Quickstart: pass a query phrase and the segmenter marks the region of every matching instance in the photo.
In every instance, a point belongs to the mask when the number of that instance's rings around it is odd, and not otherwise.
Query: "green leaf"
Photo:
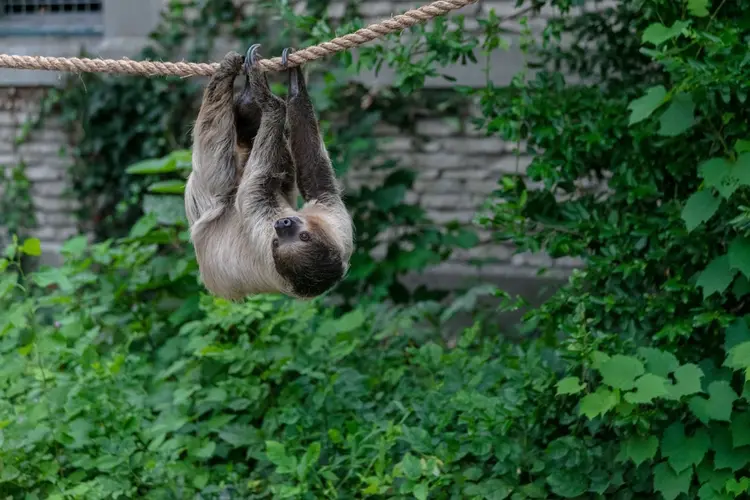
[[[574,498],[579,497],[585,493],[589,487],[589,480],[585,474],[577,470],[570,470],[562,469],[554,471],[548,475],[546,480],[550,487],[551,491],[555,494],[565,498]]]
[[[731,268],[738,270],[747,277],[750,277],[750,238],[740,237],[736,237],[730,244],[728,250],[728,254]]]
[[[739,318],[727,327],[725,334],[724,351],[727,353],[734,347],[741,343],[750,341],[750,330],[745,319],[743,318]]]
[[[85,250],[88,244],[88,239],[86,235],[81,235],[69,239],[62,245],[61,250],[62,253],[73,257],[80,257]]]
[[[695,110],[695,106],[691,96],[688,94],[681,93],[674,96],[666,111],[661,115],[658,135],[672,137],[680,135],[693,126],[695,120],[694,116]]]
[[[194,486],[198,489],[203,489],[207,485],[211,475],[207,472],[202,472],[193,477],[192,481]]]
[[[596,370],[601,370],[601,368],[607,361],[611,359],[609,355],[601,351],[592,351],[591,356],[592,368]]]
[[[706,186],[715,187],[723,197],[728,197],[736,189],[736,185],[732,186],[722,181],[731,175],[732,167],[731,163],[725,157],[716,157],[704,161],[698,165],[698,173],[700,177],[704,179]]]
[[[158,225],[157,215],[150,213],[145,215],[144,215],[136,221],[136,222],[131,228],[129,233],[129,237],[134,238],[140,238],[145,236]]]
[[[696,467],[698,478],[700,484],[707,484],[719,491],[723,489],[728,479],[732,477],[732,473],[726,469],[722,470],[719,470],[715,468],[712,460],[706,460]]]
[[[142,207],[145,214],[153,215],[158,223],[166,225],[174,225],[180,223],[186,224],[187,220],[183,198],[170,195],[143,195]]]
[[[703,288],[703,295],[704,299],[709,297],[715,293],[723,293],[730,285],[737,271],[731,270],[728,255],[723,255],[712,260],[698,278],[696,286]]]
[[[418,458],[407,452],[401,462],[401,467],[403,471],[405,476],[409,479],[414,481],[420,478],[422,474],[421,462]]]
[[[155,193],[170,194],[184,194],[185,182],[181,180],[166,180],[151,184],[148,188],[149,192]]]
[[[720,380],[712,382],[709,386],[707,390],[710,397],[709,413],[714,420],[726,421],[730,421],[733,404],[738,398],[736,393],[727,381]]]
[[[623,446],[623,452],[626,457],[629,458],[638,466],[645,461],[652,459],[655,455],[659,444],[658,439],[654,436],[649,436],[645,437],[639,436],[634,436],[626,440]]]
[[[11,294],[18,285],[18,277],[17,273],[13,272],[11,273],[7,273],[1,276],[0,277],[0,298],[5,298]],[[0,328],[0,334],[2,331]]]
[[[750,341],[745,341],[732,347],[727,354],[724,365],[735,370],[750,369]]]
[[[709,413],[708,405],[708,401],[709,400],[696,396],[691,398],[688,404],[688,406],[693,413],[702,423],[706,424],[710,421],[711,417]]]
[[[41,271],[35,272],[32,276],[33,281],[40,287],[45,288],[51,285],[57,285],[62,291],[67,292],[73,291],[74,287],[67,275],[66,276],[61,268],[51,268]]]
[[[639,355],[646,363],[646,370],[661,377],[667,378],[670,373],[678,369],[680,365],[677,359],[672,353],[649,347],[642,347],[637,350]]]
[[[11,464],[4,464],[2,468],[0,468],[0,483],[8,483],[13,481],[21,475],[21,472],[15,467]]]
[[[601,365],[600,370],[604,383],[610,386],[618,389],[625,390],[633,388],[637,377],[643,374],[645,370],[642,362],[636,358],[631,356],[626,356],[617,354]]]
[[[743,275],[740,275],[734,282],[732,288],[732,293],[737,299],[741,299],[750,293],[750,280]]]
[[[746,412],[741,413],[737,413],[732,417],[731,426],[732,443],[734,448],[750,445],[750,413]]]
[[[585,388],[585,385],[581,384],[578,377],[572,376],[571,377],[567,377],[561,380],[556,384],[557,390],[557,395],[562,395],[575,394],[579,392]]]
[[[734,403],[738,398],[737,394],[734,392],[728,382],[722,380],[718,380],[711,383],[708,387],[709,399],[698,396],[693,397],[690,401],[689,406],[695,415],[706,425],[710,420],[729,421]]]
[[[692,468],[688,468],[680,473],[676,473],[666,462],[662,462],[654,467],[654,489],[660,492],[666,500],[673,500],[683,493],[688,494],[693,472]]]
[[[650,43],[657,46],[669,40],[677,37],[681,35],[684,29],[690,25],[690,22],[686,21],[675,21],[672,26],[668,27],[661,23],[654,23],[648,26],[644,31],[642,37],[642,43]]]
[[[317,441],[310,444],[298,466],[298,477],[304,477],[304,476],[310,468],[317,464],[320,456],[321,450],[321,443]]]
[[[645,95],[632,101],[627,107],[631,112],[629,120],[629,125],[633,125],[647,119],[657,109],[663,104],[667,94],[665,87],[661,85],[648,88]]]
[[[712,441],[714,452],[714,465],[716,469],[728,469],[736,471],[746,466],[750,461],[750,447],[734,447],[729,429],[723,428],[716,428],[712,433]]]
[[[710,0],[687,0],[687,4],[688,12],[692,15],[696,17],[705,17],[709,15],[709,10]]]
[[[285,446],[281,443],[274,441],[266,441],[266,454],[268,458],[277,468],[277,472],[284,474],[285,473],[294,473],[296,468],[296,459],[292,456],[288,456],[286,452]]]
[[[27,255],[32,256],[40,256],[42,252],[40,240],[36,238],[30,238],[25,240],[20,250]]]
[[[337,319],[328,321],[321,326],[321,331],[322,331],[328,334],[336,334],[350,332],[354,331],[360,328],[364,325],[366,318],[362,309],[354,309],[354,310],[345,314]]]
[[[151,174],[161,174],[173,172],[177,170],[177,163],[175,158],[170,155],[163,158],[153,159],[149,159],[133,164],[126,168],[125,172],[128,174],[144,175]]]
[[[710,447],[711,441],[705,429],[698,429],[693,436],[689,437],[685,435],[683,423],[674,423],[666,429],[662,438],[661,447],[661,455],[666,458],[675,472],[679,473],[693,465],[698,465],[703,459]]]
[[[602,415],[614,407],[617,403],[617,399],[614,393],[604,387],[599,387],[596,392],[588,394],[581,399],[579,410],[580,414],[587,416],[590,420],[601,414]]]
[[[701,163],[698,168],[699,176],[705,180],[705,185],[709,187],[714,187],[720,194],[723,198],[728,198],[741,186],[746,186],[750,185],[750,153],[744,153],[739,155],[735,162],[732,162],[727,159],[722,157],[712,158]]]
[[[216,443],[212,441],[207,441],[199,448],[193,451],[192,455],[197,458],[202,459],[208,459],[212,457],[216,448]]]
[[[697,492],[699,500],[731,500],[733,499],[729,496],[716,489],[712,485],[706,484],[701,486]]]
[[[417,484],[412,491],[412,493],[416,499],[421,500],[426,500],[429,492],[428,485],[426,482],[422,482]]]
[[[673,385],[667,388],[671,399],[678,400],[684,396],[701,392],[701,379],[704,375],[703,371],[696,364],[686,364],[679,367],[674,373],[676,381]]]
[[[727,480],[725,487],[727,492],[734,495],[736,497],[750,489],[750,478],[746,477],[742,477],[738,482],[733,476]]]
[[[746,140],[740,139],[738,140],[737,140],[734,146],[734,150],[739,154],[746,152],[750,152],[750,140]]]
[[[689,197],[684,206],[681,215],[682,219],[685,221],[688,231],[692,231],[703,223],[711,219],[718,209],[721,203],[721,199],[713,194],[710,190],[704,189],[694,193]]]
[[[627,393],[624,397],[625,401],[635,404],[642,404],[651,403],[655,398],[667,395],[668,393],[666,386],[667,380],[659,376],[653,374],[647,373],[636,380],[635,385],[636,392]]]

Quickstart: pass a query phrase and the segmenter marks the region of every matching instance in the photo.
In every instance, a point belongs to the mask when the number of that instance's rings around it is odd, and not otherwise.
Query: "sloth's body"
[[[185,188],[185,206],[202,281],[208,290],[220,297],[236,299],[259,293],[281,293],[300,298],[310,298],[322,294],[338,282],[346,272],[353,247],[352,221],[342,201],[330,160],[321,138],[312,104],[307,93],[301,70],[294,68],[289,73],[289,95],[287,103],[272,94],[265,76],[256,66],[255,49],[245,62],[248,82],[236,100],[233,93],[233,84],[243,65],[243,57],[235,52],[227,54],[206,88],[193,134],[193,169]],[[305,202],[301,210],[295,210],[298,189]]]

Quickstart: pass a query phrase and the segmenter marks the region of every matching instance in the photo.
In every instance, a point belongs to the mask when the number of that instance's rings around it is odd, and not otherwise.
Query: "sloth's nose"
[[[274,228],[278,236],[283,237],[289,237],[294,236],[299,228],[301,221],[296,217],[288,217],[279,219],[274,222]]]
[[[289,228],[293,225],[293,221],[289,218],[283,218],[278,220],[277,220],[274,225],[275,230],[276,229],[282,229]]]

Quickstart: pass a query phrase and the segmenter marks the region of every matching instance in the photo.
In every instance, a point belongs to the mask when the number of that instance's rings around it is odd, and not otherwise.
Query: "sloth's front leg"
[[[255,44],[248,52],[248,61],[250,65],[248,75],[254,98],[262,111],[260,124],[240,186],[241,207],[248,214],[260,211],[264,213],[263,217],[269,216],[266,212],[274,213],[286,206],[289,192],[294,189],[294,168],[284,130],[286,114],[286,105],[284,101],[272,93],[266,77],[256,63],[261,59],[258,53],[259,45]]]

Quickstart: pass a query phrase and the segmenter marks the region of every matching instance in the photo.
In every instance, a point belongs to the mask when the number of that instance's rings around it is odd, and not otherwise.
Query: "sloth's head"
[[[273,248],[272,252],[276,270],[291,286],[295,295],[304,298],[312,298],[325,292],[342,279],[345,270],[341,250],[333,236],[334,232],[324,218],[312,215],[300,216],[295,215],[278,219],[274,223],[275,236],[272,244]]]

